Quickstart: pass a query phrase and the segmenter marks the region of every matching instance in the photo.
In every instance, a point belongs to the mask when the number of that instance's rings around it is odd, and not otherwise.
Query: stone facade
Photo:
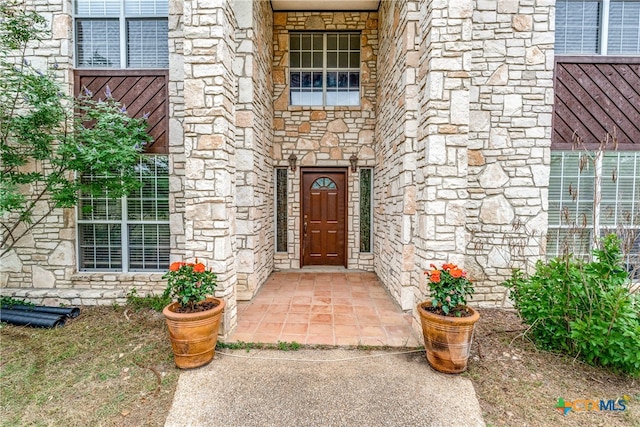
[[[229,335],[236,323],[236,300],[251,298],[274,269],[300,268],[300,167],[350,167],[349,158],[356,154],[359,167],[373,168],[373,251],[359,252],[359,174],[348,171],[347,234],[347,267],[375,272],[403,310],[412,310],[428,291],[423,271],[432,263],[454,262],[469,270],[477,285],[475,304],[497,306],[507,303],[505,291],[498,283],[510,275],[511,267],[522,267],[545,254],[534,232],[546,231],[553,82],[553,2],[528,0],[414,0],[382,1],[377,12],[273,12],[270,3],[246,0],[169,1],[170,211],[172,260],[199,258],[219,274],[219,296],[227,301],[222,334]],[[164,288],[160,273],[78,273],[75,256],[75,212],[71,209],[58,211],[2,261],[0,276],[1,293],[43,301],[83,304],[122,302],[131,287],[154,293]],[[293,31],[360,31],[360,105],[347,107],[289,106],[289,33]],[[35,62],[56,55],[66,85],[72,81],[72,21],[69,2],[35,2],[36,8],[47,16],[54,32],[42,50],[32,52]],[[288,168],[291,153],[298,157],[298,169],[288,172],[288,251],[275,252],[274,168]]]
[[[301,167],[348,167],[350,157],[355,153],[360,167],[374,167],[373,141],[376,118],[377,71],[378,45],[377,12],[275,12],[273,16],[273,43],[274,47],[273,66],[273,161],[275,167],[288,167],[288,156],[295,154]],[[361,58],[360,75],[361,105],[345,107],[324,106],[308,107],[289,105],[289,63],[288,48],[290,31],[359,31],[361,35]],[[295,173],[289,170],[288,215],[289,236],[287,253],[275,253],[275,268],[300,268],[300,208],[300,168]],[[359,252],[359,223],[355,214],[359,209],[359,175],[349,172],[348,178],[347,227],[347,267],[372,271],[373,254]]]
[[[238,99],[236,105],[236,149],[236,238],[237,250],[236,263],[238,283],[238,299],[250,299],[273,270],[274,258],[274,186],[272,153],[273,149],[273,138],[272,121],[273,117],[272,46],[272,30],[273,16],[269,2],[235,1],[235,8],[238,24],[236,39],[237,51],[233,69],[238,78]]]

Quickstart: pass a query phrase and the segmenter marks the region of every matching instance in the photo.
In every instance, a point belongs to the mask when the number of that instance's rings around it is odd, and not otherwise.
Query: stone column
[[[471,18],[473,13],[472,0],[453,0],[446,2],[431,0],[421,0],[420,5],[422,45],[420,75],[421,90],[419,154],[417,231],[416,250],[419,288],[416,298],[423,299],[427,284],[422,273],[433,263],[439,266],[447,261],[463,267],[467,240],[465,227],[466,223],[466,205],[469,197],[467,180],[468,166],[467,154],[468,144],[471,53]]]
[[[184,150],[185,161],[184,206],[185,259],[197,258],[215,271],[218,276],[218,288],[216,295],[224,299],[227,305],[223,319],[222,336],[228,336],[236,325],[235,217],[236,213],[234,200],[235,178],[235,121],[236,79],[232,69],[235,53],[235,19],[230,2],[223,0],[200,1],[188,0],[184,2],[183,26],[184,42]]]

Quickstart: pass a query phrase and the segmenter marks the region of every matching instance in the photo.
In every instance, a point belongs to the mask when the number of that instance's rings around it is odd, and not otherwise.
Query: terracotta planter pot
[[[475,324],[480,317],[478,312],[472,308],[467,307],[473,314],[467,317],[451,317],[439,315],[429,311],[424,307],[431,307],[431,302],[422,302],[417,307],[421,320],[427,359],[429,363],[435,370],[446,373],[461,373],[467,369],[467,362],[470,352]]]
[[[220,303],[214,308],[206,311],[193,313],[177,313],[172,310],[177,306],[177,302],[171,303],[163,309],[170,336],[176,366],[185,369],[200,367],[209,363],[214,356],[221,316],[225,305],[223,300],[216,298],[207,298],[206,301],[216,301]]]

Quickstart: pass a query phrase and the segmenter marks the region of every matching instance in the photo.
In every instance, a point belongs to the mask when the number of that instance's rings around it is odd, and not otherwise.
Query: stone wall
[[[417,36],[419,18],[416,1],[381,2],[379,28],[380,38],[378,96],[376,132],[376,171],[374,177],[374,227],[375,271],[404,310],[413,309],[412,273],[415,269],[416,228],[417,154],[417,126],[419,103],[417,80],[419,40]]]
[[[272,159],[273,122],[272,41],[273,14],[269,2],[254,2],[250,0],[235,0],[234,5],[238,22],[236,34],[237,53],[234,63],[234,71],[238,78],[238,99],[236,105],[236,226],[238,299],[250,299],[273,270],[274,238],[274,183]]]
[[[227,304],[223,315],[222,334],[227,335],[234,329],[237,320],[236,293],[237,280],[235,263],[236,243],[235,221],[236,217],[235,199],[236,167],[235,130],[235,106],[237,98],[237,78],[233,71],[236,46],[235,40],[236,24],[231,2],[223,1],[201,2],[197,0],[186,0],[184,4],[183,14],[184,92],[184,115],[183,122],[185,167],[184,188],[184,256],[188,261],[197,258],[215,271],[218,277],[216,296],[224,299]]]
[[[297,156],[299,166],[348,167],[350,155],[357,154],[359,166],[373,167],[375,162],[373,148],[374,130],[376,123],[375,107],[376,103],[378,42],[377,12],[273,12],[273,38],[274,50],[273,65],[274,109],[273,132],[273,157],[274,167],[288,167],[287,159],[292,153]],[[361,105],[346,107],[319,107],[289,106],[289,58],[288,53],[289,31],[332,31],[361,31]],[[288,252],[275,254],[275,268],[300,268],[300,168],[294,173],[289,170]],[[349,171],[348,177],[347,230],[347,267],[368,270],[373,269],[373,254],[359,252],[359,227],[356,214],[359,210],[359,174]]]
[[[469,196],[467,180],[468,167],[467,162],[469,111],[472,0],[456,0],[448,2],[421,0],[419,4],[420,15],[428,18],[421,21],[419,30],[420,48],[420,68],[419,72],[420,102],[418,150],[417,193],[418,212],[416,216],[416,270],[413,274],[415,304],[427,295],[426,276],[422,273],[433,264],[439,266],[447,261],[464,267],[465,252],[467,248],[466,211]]]
[[[546,253],[543,235],[547,229],[547,211],[553,95],[554,43],[554,1],[499,0],[495,1],[477,1],[473,12],[469,139],[469,203],[467,213],[467,225],[469,236],[466,265],[472,276],[478,279],[476,303],[490,306],[508,304],[506,290],[498,285],[510,276],[512,267],[529,268]]]
[[[57,289],[63,290],[71,288],[71,280],[76,267],[74,209],[54,209],[43,222],[35,226],[33,230],[17,242],[14,249],[0,260],[0,288],[3,295],[15,295],[21,298],[27,297],[37,302]],[[49,33],[47,37],[39,42],[31,44],[26,51],[26,58],[35,68],[45,71],[57,63],[56,77],[64,90],[71,94],[73,59],[72,55],[71,6],[70,2],[60,0],[54,1],[37,0],[27,3],[27,9],[36,11],[46,19]],[[34,212],[34,220],[38,219],[41,214],[48,211],[48,200],[40,200]],[[24,228],[20,227],[15,234],[19,235]],[[67,298],[61,302],[69,302]]]

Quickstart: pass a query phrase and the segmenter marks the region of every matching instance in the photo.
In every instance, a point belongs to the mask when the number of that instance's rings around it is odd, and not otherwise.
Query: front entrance
[[[301,265],[323,265],[346,266],[346,179],[347,169],[302,169],[302,218]]]

